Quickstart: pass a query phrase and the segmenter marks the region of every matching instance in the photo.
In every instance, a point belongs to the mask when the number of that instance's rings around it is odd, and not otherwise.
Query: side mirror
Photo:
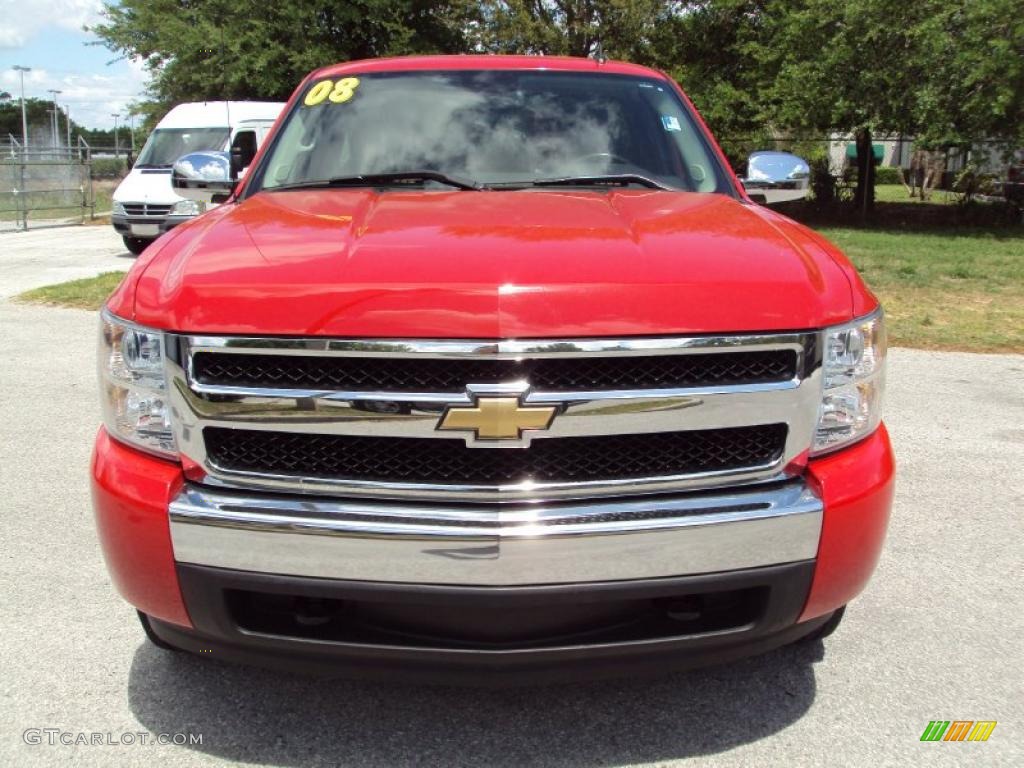
[[[228,153],[216,151],[192,152],[181,157],[174,163],[172,171],[172,187],[177,194],[186,199],[209,204],[223,201],[231,194],[235,186],[235,182],[232,178],[230,157]]]
[[[809,191],[810,170],[808,162],[791,153],[772,151],[759,151],[751,154],[748,159],[747,173],[742,182],[750,197],[757,202],[767,204],[797,200],[806,197]]]
[[[240,178],[243,172],[252,162],[257,152],[257,140],[255,131],[249,130],[239,131],[233,140],[230,148],[231,162],[231,176],[236,179]]]

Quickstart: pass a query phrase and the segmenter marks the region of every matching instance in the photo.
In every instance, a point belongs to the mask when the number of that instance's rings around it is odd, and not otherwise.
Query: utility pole
[[[114,119],[114,128],[115,150],[115,158],[119,157],[119,149],[118,126],[118,121],[119,115],[115,113],[110,114]]]
[[[57,95],[61,94],[62,90],[52,89],[48,89],[48,92],[52,95],[53,105],[53,128],[52,132],[54,149],[58,149],[59,145],[58,120],[59,110],[57,102]]]
[[[24,73],[31,71],[31,68],[18,65],[14,65],[12,68],[20,74],[21,86],[21,106],[23,134],[22,138],[23,152],[28,149],[28,138],[26,112],[24,90]]]
[[[128,159],[129,166],[130,165],[134,164],[136,158],[135,151],[134,130],[135,132],[134,123],[135,112],[128,112],[126,115],[129,121],[130,131],[130,151]]]
[[[71,147],[71,133],[72,127],[70,115],[70,105],[66,105],[65,110],[67,133],[67,147],[70,153]]]

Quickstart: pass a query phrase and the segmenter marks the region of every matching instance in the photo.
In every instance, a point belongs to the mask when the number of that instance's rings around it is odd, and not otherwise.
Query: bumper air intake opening
[[[345,599],[232,589],[225,592],[226,605],[232,621],[242,633],[300,640],[423,648],[493,650],[599,644],[682,637],[748,628],[761,618],[770,596],[767,586],[722,591],[597,602],[506,603],[497,596],[490,605],[437,604],[433,602]]]

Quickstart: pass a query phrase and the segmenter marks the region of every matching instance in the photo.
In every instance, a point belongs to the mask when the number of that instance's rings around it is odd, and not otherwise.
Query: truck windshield
[[[376,73],[314,80],[295,103],[266,159],[256,171],[249,190],[311,186],[412,183],[423,187],[445,184],[447,188],[527,187],[539,182],[545,186],[615,183],[705,192],[726,191],[729,184],[698,126],[670,84],[660,79],[598,73],[492,70]]]
[[[152,133],[140,153],[135,166],[143,168],[169,167],[180,157],[191,152],[209,150],[224,150],[230,131],[228,127],[206,127],[204,128],[185,128],[181,129],[159,128]]]

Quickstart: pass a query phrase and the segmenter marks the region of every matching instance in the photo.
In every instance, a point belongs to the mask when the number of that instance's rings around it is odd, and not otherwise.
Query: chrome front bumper
[[[761,488],[592,502],[509,505],[411,504],[218,491],[187,485],[169,506],[171,535],[176,560],[181,563],[280,575],[382,582],[447,585],[505,586],[583,583],[715,573],[815,559],[824,511],[819,497],[801,481],[792,481]]]

